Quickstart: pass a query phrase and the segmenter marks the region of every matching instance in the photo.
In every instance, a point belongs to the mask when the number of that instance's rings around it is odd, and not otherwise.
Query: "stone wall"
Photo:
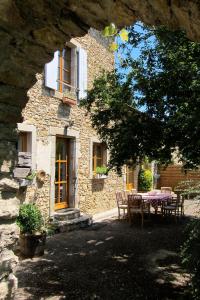
[[[76,205],[80,208],[82,212],[94,213],[106,210],[115,207],[115,191],[118,189],[123,189],[124,185],[123,178],[116,175],[115,173],[111,172],[106,179],[93,179],[91,172],[91,159],[92,161],[91,141],[95,138],[97,139],[95,130],[92,128],[89,116],[86,116],[85,110],[77,105],[71,107],[63,103],[60,98],[50,96],[50,91],[44,87],[44,78],[43,74],[38,74],[36,84],[28,91],[29,100],[23,112],[23,116],[24,124],[30,124],[36,126],[37,144],[37,149],[36,160],[37,170],[44,169],[47,174],[46,182],[42,186],[38,186],[37,182],[27,189],[25,201],[36,201],[42,210],[45,216],[49,216],[52,212],[51,205],[52,198],[51,190],[51,184],[50,180],[53,175],[53,167],[50,159],[52,148],[50,137],[50,128],[69,128],[79,133],[79,148],[77,177],[78,187],[76,198]],[[76,38],[74,43],[78,43],[87,51],[88,61],[88,89],[92,86],[93,81],[103,69],[110,70],[114,67],[114,55],[107,50],[106,43],[96,30],[90,30],[90,33],[81,38]]]
[[[184,28],[191,39],[198,41],[200,40],[200,9],[199,2],[195,0],[187,0],[183,1],[177,0],[169,1],[163,0],[143,1],[139,0],[117,1],[112,0],[96,1],[75,0],[65,1],[56,0],[54,1],[25,1],[9,0],[0,2],[0,39],[1,47],[0,55],[1,59],[0,70],[0,187],[1,201],[9,201],[15,198],[17,189],[13,193],[12,170],[16,157],[16,123],[21,121],[21,112],[28,99],[26,94],[28,89],[36,82],[35,74],[42,72],[43,67],[46,62],[50,61],[55,50],[63,46],[66,41],[73,37],[83,36],[87,31],[91,27],[102,29],[111,22],[115,22],[119,27],[132,24],[135,20],[140,20],[147,24],[155,25],[164,24],[172,28]],[[9,210],[14,208],[6,203],[1,205],[9,207],[7,217],[0,215],[0,221],[7,229],[1,229],[1,242],[0,253],[2,254],[7,244],[4,244],[4,230],[8,233],[7,223],[14,223],[14,217],[10,219],[10,214]],[[3,271],[1,278],[7,277],[12,268],[5,274]],[[8,195],[12,191],[12,198],[5,198],[5,192]],[[6,235],[11,237],[14,231],[10,228],[10,233]],[[18,207],[15,202],[14,206],[17,215]],[[7,265],[13,260],[8,258]],[[3,289],[0,285],[0,290],[2,295]],[[3,181],[8,179],[6,185]],[[8,245],[10,250],[13,247]]]

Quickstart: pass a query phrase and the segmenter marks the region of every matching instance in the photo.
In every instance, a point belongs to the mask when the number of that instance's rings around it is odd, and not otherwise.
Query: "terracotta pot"
[[[19,242],[20,246],[20,251],[23,256],[26,257],[42,256],[44,253],[45,246],[46,240],[46,233],[40,233],[38,234],[20,234],[20,238]]]

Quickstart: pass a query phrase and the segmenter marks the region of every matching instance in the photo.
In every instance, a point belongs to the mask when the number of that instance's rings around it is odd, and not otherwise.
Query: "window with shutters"
[[[74,48],[67,47],[61,51],[59,51],[58,56],[59,56],[58,63],[58,91],[63,93],[68,92],[66,91],[76,92],[77,86],[77,59],[76,52]]]
[[[86,97],[87,83],[87,51],[80,47],[75,47],[72,43],[68,43],[68,45],[62,50],[54,52],[54,57],[52,61],[45,65],[45,86],[52,90],[57,91],[70,98],[70,96],[80,99]]]
[[[96,173],[96,168],[98,167],[102,167],[107,165],[107,154],[106,145],[103,143],[93,143],[93,155],[92,159],[93,159],[92,169],[93,171],[93,175],[97,174]]]

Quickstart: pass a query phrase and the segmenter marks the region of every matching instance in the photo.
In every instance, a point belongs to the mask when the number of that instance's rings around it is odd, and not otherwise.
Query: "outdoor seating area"
[[[160,191],[159,189],[143,193],[137,193],[136,190],[116,192],[116,199],[118,210],[118,219],[127,219],[130,225],[133,223],[134,215],[141,215],[141,228],[144,224],[144,217],[146,214],[150,218],[150,214],[160,215],[163,217],[173,216],[176,222],[178,217],[182,217],[184,214],[184,196],[180,194],[177,195],[173,192],[171,187],[161,187]]]

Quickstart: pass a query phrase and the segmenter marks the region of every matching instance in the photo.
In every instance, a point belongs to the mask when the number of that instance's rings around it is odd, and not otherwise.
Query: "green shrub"
[[[106,166],[101,166],[103,167],[96,167],[96,174],[103,174],[101,175],[106,174],[108,173],[108,170]]]
[[[191,290],[192,298],[196,300],[200,300],[200,220],[198,219],[194,219],[196,220],[191,221],[186,230],[186,238],[185,242],[182,247],[181,252],[182,262],[183,264],[191,275]]]
[[[19,215],[16,220],[17,224],[20,228],[21,233],[29,233],[31,234],[37,231],[41,231],[42,229],[43,223],[43,219],[40,211],[35,204],[22,204],[19,211]]]
[[[138,190],[141,191],[149,191],[152,187],[152,182],[153,184],[152,177],[152,172],[150,170],[146,170],[140,169],[138,177]]]

